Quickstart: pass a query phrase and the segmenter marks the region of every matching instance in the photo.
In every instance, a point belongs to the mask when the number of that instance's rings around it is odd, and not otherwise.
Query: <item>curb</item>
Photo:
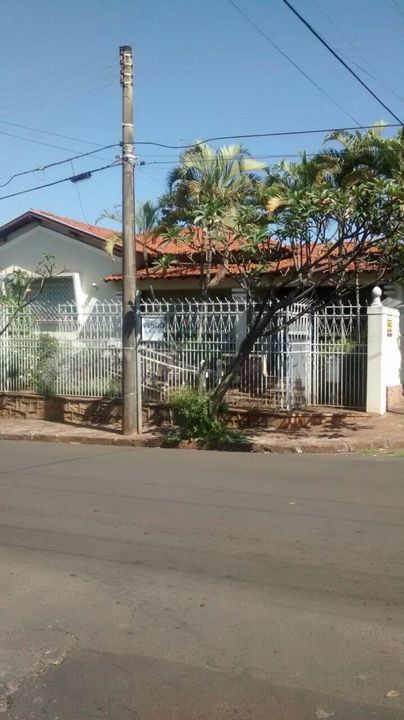
[[[14,432],[10,431],[0,431],[0,440],[10,440],[37,441],[59,443],[108,446],[127,447],[161,447],[163,436],[139,436],[129,437],[117,435],[105,436],[79,435],[67,432],[51,434],[34,431],[29,432],[19,431]]]
[[[218,451],[239,452],[289,454],[327,454],[346,453],[367,450],[387,450],[404,448],[404,437],[395,438],[380,436],[363,440],[351,440],[347,439],[313,442],[291,440],[287,441],[258,443],[253,441],[241,443],[237,442],[233,445],[228,443],[218,448],[210,448]],[[109,436],[83,435],[68,432],[58,433],[43,433],[36,431],[0,431],[0,440],[14,440],[52,442],[60,443],[139,448],[158,448],[171,449],[166,443],[163,435],[143,436],[131,436],[113,435]],[[205,450],[201,443],[191,442],[187,444],[183,443],[172,449],[192,450]]]
[[[253,443],[252,452],[258,453],[297,454],[326,454],[349,453],[367,450],[390,450],[404,448],[404,438],[396,438],[380,437],[367,440],[356,440],[354,441],[344,440],[324,442],[278,443]]]

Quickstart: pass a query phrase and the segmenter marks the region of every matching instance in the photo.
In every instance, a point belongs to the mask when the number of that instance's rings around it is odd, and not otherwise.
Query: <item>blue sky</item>
[[[13,174],[85,152],[120,140],[119,44],[132,44],[135,54],[135,112],[136,136],[139,141],[152,140],[174,145],[212,136],[354,125],[351,118],[308,82],[225,0],[2,0],[2,32],[0,76],[0,184],[6,183]],[[404,116],[403,58],[404,50],[404,0],[293,0],[296,7],[353,65],[363,78],[400,117]],[[361,125],[389,117],[305,29],[280,0],[236,0],[241,9]],[[93,223],[104,209],[120,203],[120,168],[103,171],[78,186],[69,183],[0,201],[0,224],[32,206]],[[178,151],[138,145],[137,156],[148,164],[136,170],[137,198],[156,198],[164,189],[167,172],[176,159]],[[0,196],[100,166],[114,159],[118,149],[15,179],[0,191]],[[245,141],[252,153],[260,156],[315,151],[321,143],[321,135]]]

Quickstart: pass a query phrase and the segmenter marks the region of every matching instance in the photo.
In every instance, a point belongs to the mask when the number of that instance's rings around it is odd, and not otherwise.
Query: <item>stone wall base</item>
[[[61,397],[49,397],[26,393],[9,392],[0,394],[0,418],[15,419],[37,419],[69,424],[100,426],[120,429],[122,420],[122,400]],[[329,424],[337,426],[346,422],[349,417],[358,416],[356,412],[312,409],[289,411],[278,411],[262,408],[230,408],[229,424],[235,428],[263,428],[285,430]],[[159,427],[172,424],[172,416],[169,408],[165,404],[151,403],[143,407],[143,421],[145,425]]]
[[[39,419],[64,423],[109,426],[115,428],[120,428],[122,415],[122,405],[120,400],[78,398],[58,397],[48,397],[37,394],[10,393],[0,393],[0,417],[12,419]]]

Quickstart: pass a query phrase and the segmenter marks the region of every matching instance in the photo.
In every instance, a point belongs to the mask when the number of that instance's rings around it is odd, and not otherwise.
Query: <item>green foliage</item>
[[[199,440],[205,442],[209,447],[240,439],[240,434],[232,430],[226,423],[228,412],[227,406],[222,402],[215,414],[212,409],[211,400],[209,394],[202,394],[193,389],[184,389],[173,394],[168,405],[172,409],[177,429],[170,433],[169,440],[174,443],[183,440]]]
[[[14,305],[21,301],[25,294],[30,282],[30,276],[22,270],[17,269],[5,277],[4,282],[4,289],[5,293],[1,301],[10,305]]]
[[[265,164],[254,159],[243,145],[238,144],[222,147],[217,149],[207,143],[201,142],[188,149],[182,154],[178,165],[168,175],[168,191],[160,200],[160,206],[162,210],[163,224],[171,225],[184,222],[190,224],[195,222],[195,208],[204,206],[203,215],[208,207],[210,216],[238,201],[251,202],[255,196],[256,189],[260,182],[260,173],[267,168]]]
[[[31,375],[31,379],[33,390],[39,394],[46,395],[50,395],[54,394],[56,390],[57,370],[56,358],[58,353],[59,343],[57,339],[48,334],[41,334],[38,339],[37,355],[35,359],[35,367]]]
[[[122,397],[122,378],[117,376],[113,376],[110,380],[106,389],[102,397],[109,399],[118,399]]]

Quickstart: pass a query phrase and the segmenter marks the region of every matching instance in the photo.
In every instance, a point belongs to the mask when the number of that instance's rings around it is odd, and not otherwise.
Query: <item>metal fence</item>
[[[279,313],[265,336],[259,339],[227,394],[227,401],[238,406],[262,405],[282,409],[288,409],[312,405],[359,408],[365,408],[366,391],[367,325],[366,309],[349,304],[328,306],[311,313],[305,304],[295,304]],[[144,397],[148,400],[168,397],[173,388],[202,385],[208,389],[214,387],[233,358],[257,309],[241,299],[213,300],[188,299],[179,301],[171,300],[152,300],[142,303],[141,311],[143,328],[142,353],[142,380]]]
[[[53,307],[38,303],[30,305],[12,321],[5,333],[0,338],[0,391],[18,391],[81,397],[119,397],[121,393],[121,319],[122,311],[120,302],[94,303],[85,312],[81,312],[73,302]],[[13,313],[7,306],[0,309],[0,330],[5,327]]]
[[[226,401],[237,406],[259,405],[280,409],[288,409],[312,405],[361,408],[365,406],[366,384],[367,323],[365,310],[352,305],[333,305],[310,313],[305,305],[297,304],[277,315],[275,323],[265,337],[259,339],[228,392]],[[121,339],[122,307],[120,301],[112,302],[96,302],[82,312],[73,304],[69,303],[53,308],[36,303],[15,318],[0,339],[0,391],[18,391],[89,397],[119,397],[121,393]],[[234,357],[257,309],[242,298],[203,300],[199,298],[142,300],[140,304],[139,339],[143,402],[166,400],[175,389],[202,386],[208,390],[215,386]],[[0,330],[10,318],[10,309],[4,306],[0,311]]]

